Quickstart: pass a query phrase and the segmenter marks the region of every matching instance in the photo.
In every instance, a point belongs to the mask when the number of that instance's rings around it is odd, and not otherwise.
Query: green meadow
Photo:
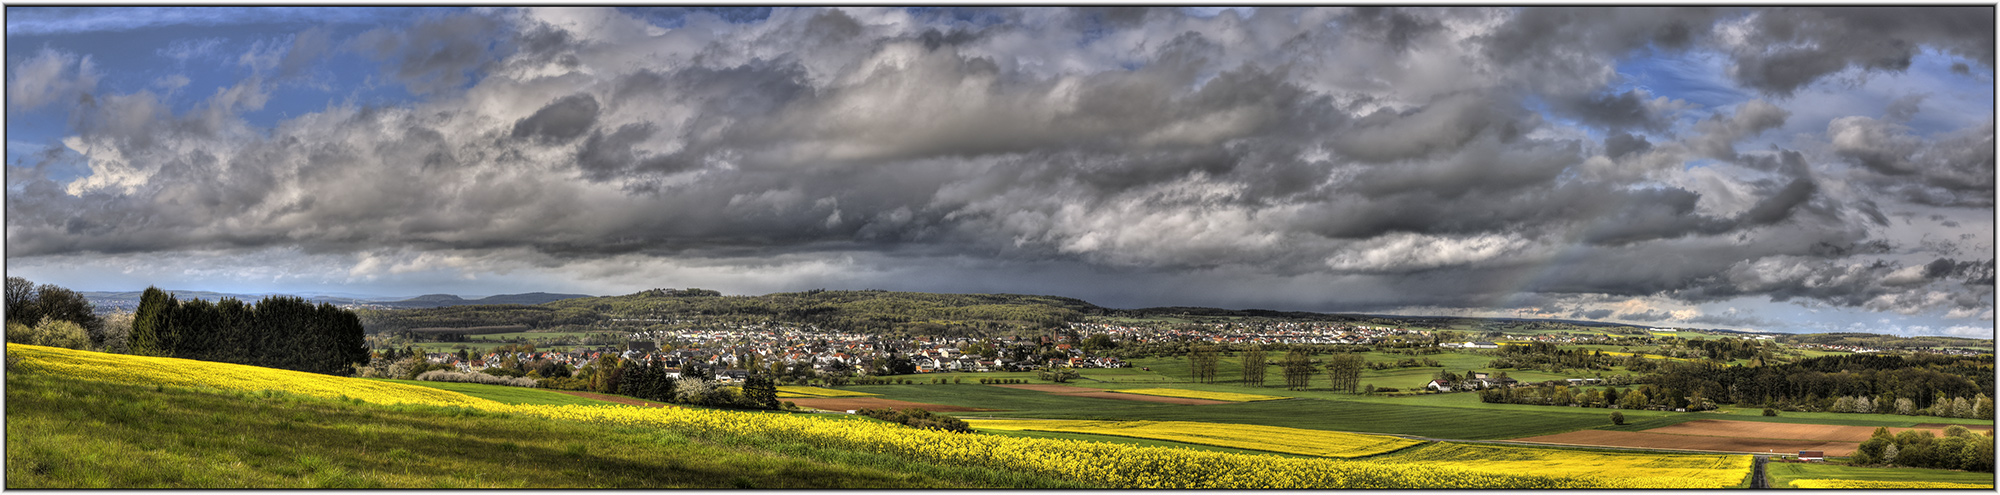
[[[383,405],[280,394],[126,385],[9,371],[6,377],[6,488],[178,489],[383,488],[614,488],[913,489],[962,488],[1068,489],[1090,487],[991,469],[933,464],[884,454],[831,449],[778,439],[734,437],[721,433],[692,438],[650,429],[513,416],[458,408]]]

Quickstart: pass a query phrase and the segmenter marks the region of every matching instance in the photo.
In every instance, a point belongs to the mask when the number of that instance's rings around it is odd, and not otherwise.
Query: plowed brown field
[[[1716,420],[1696,420],[1643,431],[1650,433],[1758,438],[1855,442],[1866,442],[1876,427],[1772,423],[1748,421]],[[1930,430],[1934,435],[1943,436],[1942,428],[1898,428],[1892,427],[1888,430],[1893,434],[1908,430],[1919,429]]]
[[[1802,450],[1821,450],[1830,456],[1844,456],[1852,454],[1858,446],[1858,442],[1852,442],[1711,436],[1636,432],[1593,430],[1584,430],[1567,433],[1514,439],[1514,441],[1587,446],[1603,446],[1764,453],[1795,453]]]
[[[995,409],[986,409],[947,405],[923,403],[867,397],[850,397],[846,398],[802,398],[786,399],[798,405],[817,409],[838,411],[855,410],[870,408],[890,408],[898,410],[912,408],[917,408],[935,412],[952,412],[995,411]]]

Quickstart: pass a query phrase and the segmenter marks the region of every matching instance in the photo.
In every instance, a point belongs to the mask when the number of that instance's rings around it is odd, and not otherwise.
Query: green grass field
[[[559,405],[605,405],[606,402],[540,389],[482,384],[391,379],[376,379],[382,381],[434,388],[458,392],[473,396],[510,404]]]
[[[626,488],[756,488],[796,490],[834,488],[1002,488],[1035,489],[1089,488],[1005,471],[925,463],[891,455],[826,448],[781,439],[733,437],[719,434],[692,438],[649,429],[514,416],[454,408],[393,406],[275,394],[150,387],[13,372],[6,373],[6,488],[203,488]]]
[[[1057,409],[1017,409],[1001,413],[955,413],[964,417],[991,416],[1003,417],[1125,420],[1196,421],[1258,425],[1368,433],[1392,433],[1456,439],[1499,439],[1559,433],[1608,423],[1604,415],[1565,408],[1543,408],[1539,410],[1510,410],[1389,404],[1355,401],[1304,399],[1192,406],[1076,398],[1072,401],[1095,400],[1086,406]]]
[[[974,429],[982,433],[1007,436],[1072,440],[1119,444],[1148,447],[1165,447],[1242,454],[1266,455],[1304,458],[1313,456],[1307,456],[1274,452],[1201,445],[1159,440],[1125,437],[1077,433]]]
[[[1996,481],[1993,473],[1930,469],[1858,467],[1825,463],[1773,463],[1766,464],[1766,476],[1771,488],[1790,488],[1791,481],[1802,479],[1832,479],[1886,481],[1925,481],[1992,485]]]

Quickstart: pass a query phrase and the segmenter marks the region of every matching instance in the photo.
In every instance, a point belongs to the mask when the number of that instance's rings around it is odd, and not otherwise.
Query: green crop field
[[[1931,469],[1859,467],[1827,463],[1773,463],[1766,464],[1766,476],[1771,488],[1790,488],[1791,481],[1802,479],[1838,479],[1849,480],[1942,482],[1991,485],[1995,482],[1994,473]]]
[[[928,385],[870,385],[843,387],[841,389],[878,394],[879,398],[1011,411],[1036,410],[1085,410],[1106,405],[1120,405],[1127,402],[1118,400],[1068,396],[986,385],[968,384]],[[989,413],[963,413],[977,415]]]
[[[1608,423],[1606,416],[1595,411],[1564,408],[1514,409],[1402,405],[1373,402],[1304,399],[1191,406],[1067,397],[1062,401],[1044,399],[1031,405],[1014,407],[1003,413],[953,413],[962,417],[996,416],[1001,417],[1124,420],[1194,421],[1262,425],[1350,432],[1407,434],[1439,438],[1472,439],[1499,439],[1560,433]],[[963,398],[958,404],[979,407],[980,401]],[[993,401],[982,407],[997,407],[1011,402]],[[882,391],[886,398],[895,394]]]
[[[606,405],[602,401],[541,389],[483,384],[390,379],[377,379],[383,381],[428,387],[458,392],[477,397],[510,404],[563,405]]]
[[[974,429],[982,433],[1005,436],[1073,440],[1150,447],[1167,447],[1193,450],[1303,458],[1307,456],[1274,452],[1202,445],[1160,440],[1126,437],[1078,433],[1002,430]]]
[[[522,339],[527,340],[562,338],[576,337],[581,338],[602,334],[623,335],[627,332],[609,331],[600,331],[598,332],[518,332],[474,335],[466,337],[470,341],[478,341],[483,340],[494,341]]]
[[[938,465],[889,455],[828,448],[768,438],[736,438],[720,432],[695,439],[653,429],[525,417],[456,408],[384,405],[290,395],[142,386],[12,372],[6,374],[6,488],[429,488],[766,488],[794,490],[836,488],[1081,488],[1042,477],[983,468]]]

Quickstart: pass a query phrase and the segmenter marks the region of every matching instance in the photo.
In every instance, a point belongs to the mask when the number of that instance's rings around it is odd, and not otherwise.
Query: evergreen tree
[[[142,294],[140,302],[134,316],[128,347],[132,353],[139,355],[161,356],[172,355],[170,311],[177,303],[171,295],[155,287],[148,287]]]

